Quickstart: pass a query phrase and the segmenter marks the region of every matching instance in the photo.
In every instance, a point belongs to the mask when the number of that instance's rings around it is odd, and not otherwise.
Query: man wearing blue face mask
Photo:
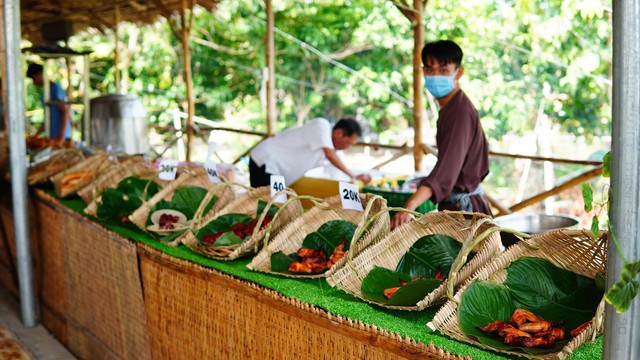
[[[488,144],[480,122],[479,116],[474,106],[459,86],[458,81],[464,73],[464,69],[461,65],[463,54],[459,46],[452,41],[443,40],[426,44],[422,52],[426,89],[436,98],[440,107],[436,138],[438,149],[438,160],[432,172],[420,184],[417,190],[403,206],[412,211],[429,199],[438,204],[438,210],[458,210],[478,212],[492,215],[491,207],[483,193],[480,183],[489,174]],[[392,220],[392,228],[397,227],[411,220],[411,215],[399,211]]]

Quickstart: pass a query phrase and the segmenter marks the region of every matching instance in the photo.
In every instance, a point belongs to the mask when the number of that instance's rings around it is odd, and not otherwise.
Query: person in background
[[[69,108],[66,103],[66,94],[62,87],[57,82],[50,82],[50,97],[49,102],[45,104],[44,100],[44,96],[40,97],[44,107],[50,105],[50,131],[48,135],[51,139],[66,140],[71,139],[71,126],[69,118]],[[43,78],[43,66],[32,62],[28,67],[26,76],[32,79],[34,84],[39,87],[42,87],[44,83]],[[36,134],[41,133],[44,129],[44,123],[38,129]]]
[[[250,161],[249,166],[251,187],[256,187],[270,185],[270,175],[282,175],[288,187],[304,176],[307,171],[317,167],[325,165],[327,160],[332,164],[350,177],[352,181],[357,179],[367,183],[372,179],[368,174],[354,175],[344,164],[335,150],[345,150],[357,142],[361,135],[361,128],[357,121],[349,118],[340,120],[332,127],[326,119],[316,118],[299,127],[288,129],[272,137],[267,138],[254,147],[250,152]]]
[[[454,41],[442,40],[435,42],[427,43],[422,50],[422,57],[426,88],[436,99],[440,107],[437,125],[436,139],[438,150],[438,160],[433,170],[419,185],[417,190],[403,206],[410,210],[414,210],[428,199],[438,204],[438,210],[470,211],[484,213],[492,216],[491,207],[480,186],[481,182],[489,173],[488,144],[480,122],[479,116],[474,106],[464,92],[460,89],[458,81],[465,71],[461,64],[463,55],[461,48]],[[411,221],[411,215],[399,211],[392,219],[392,229]]]

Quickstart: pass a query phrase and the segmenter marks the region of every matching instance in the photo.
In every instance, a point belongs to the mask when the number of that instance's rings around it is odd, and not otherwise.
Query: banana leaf
[[[565,329],[571,330],[583,323],[593,318],[597,307],[603,296],[603,291],[598,288],[594,279],[588,278],[557,267],[546,259],[526,257],[515,261],[507,268],[507,277],[504,283],[511,291],[516,307],[527,309],[546,320],[554,321],[565,320]]]
[[[361,286],[361,290],[363,294],[367,299],[380,303],[388,305],[405,306],[413,306],[442,284],[442,281],[431,279],[423,279],[411,281],[412,277],[404,273],[398,272],[377,266],[368,273]],[[404,286],[400,287],[390,299],[385,298],[384,293],[384,289],[401,286],[401,280],[407,282]]]
[[[256,219],[258,219],[261,215],[266,207],[267,203],[267,202],[262,200],[258,200],[258,204],[257,208]],[[272,206],[268,208],[267,215],[274,217],[277,211],[278,211],[278,207],[272,204]]]
[[[336,247],[341,244],[344,239],[345,245],[343,251],[347,251],[356,228],[356,225],[350,222],[342,220],[332,220],[323,224],[314,232],[307,234],[302,243],[301,248],[317,249],[320,248],[328,258],[332,255]],[[291,263],[295,261],[300,261],[296,253],[290,254],[285,254],[280,251],[273,254],[270,259],[272,271],[287,271]]]
[[[438,270],[445,276],[449,273],[452,264],[462,247],[461,243],[448,236],[439,234],[427,235],[417,240],[401,259],[396,267],[396,271],[407,274],[413,278],[417,277],[422,278],[434,278]]]
[[[344,241],[345,243],[343,251],[347,251],[349,249],[351,240],[355,232],[357,226],[350,222],[342,220],[332,220],[323,224],[314,232],[307,234],[300,248],[318,249],[319,248],[328,256],[332,255],[336,247]]]
[[[555,266],[545,259],[525,257],[515,261],[507,268],[507,280],[501,285],[486,281],[476,281],[467,288],[462,296],[458,313],[458,320],[461,330],[467,334],[476,337],[481,343],[500,349],[515,351],[519,350],[529,354],[541,354],[558,352],[571,340],[570,331],[593,317],[603,292],[597,288],[594,280],[573,273]],[[480,326],[484,326],[496,320],[508,321],[515,308],[524,308],[549,321],[564,321],[565,339],[557,342],[550,348],[530,348],[509,346],[503,343],[503,339],[496,334],[485,333],[476,328]]]
[[[103,221],[113,222],[122,225],[130,225],[129,221],[125,219],[142,205],[143,200],[148,200],[159,191],[159,186],[153,182],[149,184],[147,191],[143,199],[144,190],[147,185],[148,180],[139,179],[134,177],[128,177],[119,182],[116,188],[107,188],[100,193],[101,201],[96,210],[96,216]]]
[[[271,270],[278,272],[286,272],[294,261],[299,261],[295,254],[287,255],[280,251],[277,252],[272,254],[270,259],[271,265]]]
[[[196,212],[207,193],[206,189],[200,187],[187,185],[176,188],[171,200],[169,201],[164,200],[160,201],[151,209],[150,214],[158,210],[162,210],[169,209],[179,211],[185,215],[187,219],[193,219]],[[206,206],[203,213],[206,214],[215,204],[218,199],[214,196]],[[148,226],[152,222],[148,219]]]
[[[434,279],[438,271],[444,276],[448,275],[451,266],[461,248],[461,244],[449,236],[438,234],[433,234],[422,237],[414,242],[412,246],[403,256],[397,264],[395,271],[379,267],[372,269],[362,281],[361,290],[364,296],[370,300],[389,305],[414,306],[428,294],[441,285],[442,281]],[[399,279],[407,281],[413,278],[421,278],[408,283],[402,287],[389,299],[384,296],[383,291],[388,288],[400,286]]]
[[[247,224],[254,219],[244,214],[234,213],[228,214],[222,215],[215,219],[211,221],[205,226],[199,230],[195,230],[194,234],[199,241],[202,241],[202,235],[214,234],[225,231],[229,230],[234,224],[240,223]],[[214,244],[217,246],[222,246],[217,242],[221,240],[220,239]]]

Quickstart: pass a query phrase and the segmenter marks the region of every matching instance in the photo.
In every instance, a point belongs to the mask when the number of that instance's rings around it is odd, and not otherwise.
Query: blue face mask
[[[455,87],[454,79],[457,73],[457,71],[450,76],[424,76],[425,82],[425,88],[436,98],[441,98],[446,96],[451,93]]]

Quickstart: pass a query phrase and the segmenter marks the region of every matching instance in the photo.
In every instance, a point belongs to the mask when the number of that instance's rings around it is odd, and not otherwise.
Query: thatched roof
[[[22,37],[37,45],[43,43],[43,37],[41,28],[43,24],[68,21],[74,33],[90,27],[99,29],[114,28],[116,21],[116,5],[118,6],[120,21],[126,21],[136,23],[150,23],[156,20],[161,16],[166,16],[181,9],[183,0],[20,0],[21,10]],[[196,4],[212,10],[220,0],[185,0],[188,8],[192,4]]]

